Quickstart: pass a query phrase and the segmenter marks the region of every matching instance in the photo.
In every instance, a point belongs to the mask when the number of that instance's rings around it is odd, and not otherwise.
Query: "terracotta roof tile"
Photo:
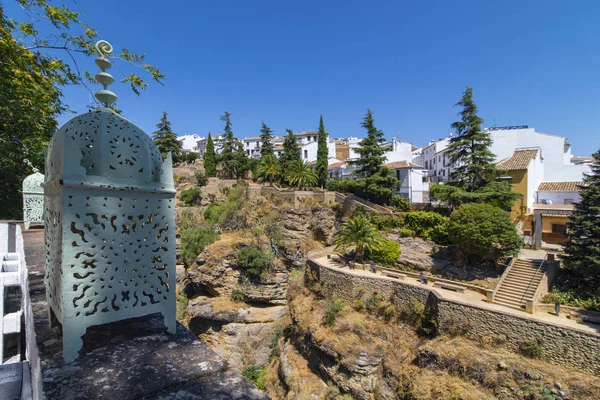
[[[341,167],[345,165],[347,163],[344,161],[340,162],[338,162],[330,164],[328,167],[328,169],[333,169]]]
[[[531,160],[537,156],[539,149],[524,149],[522,150],[515,150],[512,156],[498,162],[497,167],[502,170],[518,170],[527,169]]]
[[[422,167],[411,162],[405,161],[399,161],[395,162],[392,162],[385,165],[386,167],[394,169],[409,168],[422,168]]]
[[[578,187],[583,185],[583,181],[567,181],[563,182],[541,182],[538,188],[538,191],[559,192],[577,192],[581,189]]]

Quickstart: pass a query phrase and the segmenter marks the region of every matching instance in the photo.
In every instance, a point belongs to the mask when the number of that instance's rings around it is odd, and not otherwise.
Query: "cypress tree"
[[[209,131],[206,148],[204,154],[204,163],[205,173],[207,177],[216,177],[216,155],[213,140]]]
[[[367,130],[367,136],[359,143],[359,147],[354,150],[360,155],[352,164],[358,167],[356,174],[362,177],[368,178],[374,175],[380,171],[386,159],[384,154],[387,149],[381,146],[385,140],[384,133],[376,128],[373,120],[372,112],[369,108],[360,125]]]
[[[318,132],[318,143],[317,154],[316,171],[318,183],[319,186],[324,187],[328,177],[328,156],[327,137],[324,126],[323,119],[321,114]]]
[[[245,178],[246,174],[250,167],[250,163],[243,146],[242,142],[238,142],[234,160],[235,172],[236,178],[241,179]]]
[[[173,162],[179,160],[181,151],[181,142],[177,139],[177,135],[172,131],[171,124],[167,117],[167,112],[163,110],[163,114],[158,124],[156,125],[158,129],[153,135],[153,139],[163,158],[166,157],[167,153],[171,151]]]
[[[230,179],[234,177],[235,171],[235,160],[236,140],[233,134],[231,126],[232,126],[230,119],[230,113],[226,111],[223,116],[220,117],[221,120],[225,122],[224,133],[224,137],[222,140],[222,150],[220,156],[220,162],[222,165],[225,175]]]
[[[262,121],[262,127],[260,131],[261,133],[260,138],[261,144],[262,142],[261,149],[261,158],[267,155],[274,156],[274,147],[272,141],[273,137],[271,129]]]
[[[280,157],[279,156],[279,161],[283,171],[288,171],[288,168],[294,161],[301,160],[301,150],[296,137],[291,129],[286,129],[287,134],[285,135],[283,145],[283,151]]]
[[[490,151],[492,140],[488,132],[480,128],[484,120],[477,115],[477,107],[472,97],[473,89],[467,86],[461,100],[455,105],[463,108],[459,115],[461,120],[450,124],[458,135],[452,137],[446,153],[454,169],[450,177],[455,185],[463,188],[469,192],[472,192],[483,187],[496,178],[497,172],[494,162],[495,155]]]
[[[591,167],[592,173],[584,177],[584,184],[580,189],[580,202],[576,204],[573,214],[570,218],[568,239],[565,251],[564,262],[565,268],[579,276],[586,287],[596,289],[600,283],[600,225],[599,221],[600,211],[600,149],[593,154],[594,162]]]

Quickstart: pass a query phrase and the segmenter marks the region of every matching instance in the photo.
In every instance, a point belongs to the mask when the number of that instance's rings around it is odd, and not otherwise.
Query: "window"
[[[436,164],[436,161],[435,156],[432,161],[432,164]]]
[[[259,142],[256,142],[256,146],[254,147],[259,148]]]
[[[304,150],[304,158],[307,159],[308,157],[308,151],[306,150]]]
[[[444,170],[442,170],[443,176],[447,175],[446,174],[446,171]]]
[[[428,161],[425,161],[425,168],[428,169]]]
[[[438,156],[438,162],[442,161],[441,160],[441,156]]]
[[[567,227],[566,224],[552,224],[552,233],[566,235],[567,231]]]

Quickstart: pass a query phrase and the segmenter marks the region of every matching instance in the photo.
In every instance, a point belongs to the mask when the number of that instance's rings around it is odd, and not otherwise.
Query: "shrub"
[[[195,227],[186,229],[181,232],[181,256],[184,263],[187,266],[191,265],[195,259],[202,251],[208,245],[219,239],[219,234],[215,233],[215,229],[214,225],[205,223]]]
[[[416,332],[421,336],[430,337],[434,336],[437,332],[437,324],[434,318],[433,318],[431,310],[424,304],[418,300],[412,299],[407,306],[402,307],[399,312],[399,320],[403,321],[415,327]]]
[[[380,306],[380,304],[384,301],[384,297],[379,294],[375,291],[367,300],[366,304],[366,308],[369,313],[373,314],[377,314],[379,310]]]
[[[324,322],[323,322],[326,327],[333,327],[339,314],[340,314],[343,309],[345,304],[343,299],[336,299],[329,302],[326,309],[324,317]]]
[[[523,355],[527,357],[537,359],[541,359],[544,357],[543,346],[541,339],[533,339],[527,340],[519,344],[519,352]]]
[[[367,251],[367,258],[372,260],[377,263],[388,265],[394,265],[401,253],[400,245],[395,241],[387,239],[383,239],[380,248],[371,251]]]
[[[285,241],[284,231],[280,221],[281,216],[279,212],[275,210],[269,212],[266,216],[264,220],[264,232],[269,239],[278,247],[284,247]]]
[[[447,222],[438,225],[433,228],[430,233],[431,240],[440,245],[447,245],[451,243],[448,236],[448,220]]]
[[[176,297],[176,319],[179,321],[183,319],[185,315],[189,301],[189,300],[185,294],[182,294]]]
[[[244,207],[246,201],[247,189],[247,185],[242,183],[237,183],[229,192],[225,201],[218,203],[212,203],[206,210],[204,215],[206,219],[227,229],[241,229],[246,227],[246,217]]]
[[[275,330],[275,334],[272,341],[270,354],[269,355],[269,359],[270,361],[279,356],[280,352],[279,345],[279,341],[283,334],[284,333],[282,328],[278,326]]]
[[[379,230],[382,230],[392,228],[398,228],[403,226],[404,221],[402,217],[385,215],[374,214],[371,218],[372,223],[376,225]]]
[[[411,210],[410,202],[399,195],[398,194],[394,194],[393,196],[392,194],[390,205],[396,209],[396,211],[403,212],[407,212]]]
[[[260,390],[264,390],[265,388],[266,368],[260,368],[257,366],[248,366],[241,374],[252,383]]]
[[[336,218],[340,219],[343,215],[343,209],[342,205],[338,202],[337,201],[333,203],[331,207],[335,214]]]
[[[365,309],[366,308],[365,303],[362,299],[359,299],[355,301],[354,305],[354,309],[358,312],[363,312]]]
[[[451,214],[448,226],[448,235],[451,242],[464,252],[467,257],[473,261],[477,261],[489,257],[496,259],[501,256],[507,256],[517,253],[522,241],[518,235],[508,213],[499,208],[486,204],[466,204],[461,206]]]
[[[391,304],[390,303],[383,311],[383,318],[387,321],[389,322],[390,321],[395,317],[397,312],[397,308],[395,305]]]
[[[261,279],[265,279],[268,272],[268,268],[272,265],[273,261],[272,253],[268,250],[262,248],[256,244],[250,244],[243,247],[238,251],[236,256],[238,265],[245,269],[246,273],[253,278]]]
[[[420,237],[426,240],[432,240],[432,232],[436,227],[447,224],[448,218],[435,212],[427,211],[414,211],[406,214],[404,218],[404,226],[414,232],[416,236]]]
[[[200,171],[196,172],[195,176],[198,186],[206,186],[208,179],[204,173]]]
[[[244,300],[244,295],[241,289],[237,287],[232,290],[231,297],[232,301],[236,302],[240,302]]]
[[[201,192],[200,188],[195,186],[195,187],[190,188],[185,190],[180,193],[179,198],[185,205],[189,206],[196,205],[198,204],[200,199],[201,199]]]
[[[416,235],[415,232],[411,229],[404,227],[402,228],[401,228],[399,233],[400,237],[413,237],[413,239]]]

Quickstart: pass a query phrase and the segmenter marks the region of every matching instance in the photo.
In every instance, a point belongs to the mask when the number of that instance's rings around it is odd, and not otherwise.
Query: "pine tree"
[[[230,113],[226,111],[223,116],[220,117],[221,120],[225,122],[224,133],[224,137],[222,140],[222,150],[220,156],[220,162],[222,165],[225,175],[230,179],[234,178],[235,171],[235,160],[236,140],[233,134],[231,126],[232,126],[230,119]]]
[[[477,115],[477,107],[472,98],[473,92],[472,88],[467,87],[461,99],[456,105],[464,108],[460,111],[461,120],[451,124],[452,128],[456,130],[457,135],[452,137],[446,153],[454,170],[451,177],[454,184],[463,188],[469,192],[472,192],[483,187],[496,178],[497,172],[494,162],[495,155],[490,151],[492,140],[488,132],[480,128],[484,120]]]
[[[261,145],[261,158],[267,155],[274,156],[274,147],[272,141],[273,137],[271,129],[262,121],[262,127],[260,131],[261,133],[260,137]]]
[[[279,162],[283,171],[288,171],[288,167],[295,161],[301,160],[301,151],[297,139],[292,130],[286,129],[287,134],[285,135],[283,145],[283,152],[279,158]]]
[[[600,283],[600,167],[600,149],[593,154],[592,173],[584,177],[584,184],[580,190],[580,202],[576,204],[573,214],[570,218],[568,240],[565,250],[564,262],[566,269],[570,270],[579,276],[588,288],[597,288]]]
[[[323,188],[327,180],[328,176],[328,156],[327,135],[324,127],[323,118],[321,114],[318,132],[318,144],[317,153],[316,172],[318,181],[318,185]]]
[[[207,177],[216,177],[216,155],[213,140],[209,131],[206,148],[204,154],[204,165],[205,173]]]
[[[180,159],[181,147],[181,142],[177,138],[176,134],[172,131],[171,124],[167,117],[167,112],[163,110],[163,115],[159,123],[156,125],[158,129],[153,135],[153,139],[163,158],[166,157],[167,153],[171,151],[173,161]]]
[[[381,146],[385,140],[384,133],[376,128],[374,124],[374,120],[372,115],[372,111],[368,109],[366,114],[362,121],[361,126],[367,130],[367,136],[359,143],[359,147],[354,150],[359,154],[359,158],[355,161],[352,164],[358,167],[356,174],[361,177],[371,177],[380,171],[386,159],[384,154],[387,149]]]
[[[235,174],[238,179],[244,179],[250,167],[250,161],[246,154],[245,150],[244,150],[242,142],[237,142],[237,149],[235,153],[234,163],[235,169]]]

